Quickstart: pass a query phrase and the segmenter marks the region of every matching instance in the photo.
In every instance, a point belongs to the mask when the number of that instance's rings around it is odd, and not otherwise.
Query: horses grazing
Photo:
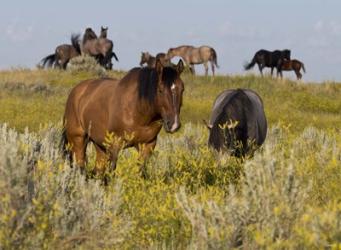
[[[215,65],[218,69],[219,67],[217,61],[217,55],[216,51],[212,48],[208,46],[202,46],[198,48],[191,46],[183,45],[185,46],[180,46],[176,48],[170,48],[168,51],[167,56],[169,60],[176,56],[181,56],[184,60],[190,67],[192,74],[195,74],[194,64],[204,64],[205,70],[205,74],[207,77],[208,73],[208,62],[210,62],[213,76],[214,76],[215,72]]]
[[[208,144],[217,150],[228,150],[233,156],[242,157],[249,153],[253,153],[256,147],[262,145],[266,137],[267,129],[267,121],[265,115],[262,101],[256,92],[249,89],[233,89],[229,90],[226,90],[219,94],[214,103],[208,127],[210,131]]]
[[[52,67],[52,66],[61,68],[62,69],[66,69],[67,65],[71,59],[81,54],[81,51],[79,43],[79,34],[73,34],[71,37],[71,45],[67,44],[63,44],[56,47],[55,52],[54,54],[49,55],[41,60],[41,63],[42,67]]]
[[[184,89],[184,84],[180,77],[184,67],[183,62],[180,60],[176,67],[163,67],[158,59],[155,68],[133,68],[120,80],[107,78],[83,81],[73,88],[67,100],[64,118],[64,129],[62,141],[63,148],[65,153],[68,144],[79,168],[84,169],[86,147],[89,140],[94,143],[96,150],[96,164],[95,173],[104,174],[106,162],[111,161],[111,167],[114,171],[120,149],[128,147],[134,147],[140,151],[140,158],[145,159],[155,147],[158,134],[163,124],[166,132],[172,133],[177,131],[180,127],[180,110],[182,103],[182,97]],[[106,138],[109,133],[117,138],[108,145]]]
[[[300,61],[296,59],[291,59],[293,60],[284,60],[281,69],[283,71],[289,71],[293,70],[295,73],[298,81],[299,80],[302,78],[302,74],[300,73],[301,67],[304,73],[306,72],[304,64]]]
[[[155,57],[150,54],[148,53],[150,52],[142,52],[141,55],[140,65],[141,67],[145,64],[147,64],[147,67],[154,68],[156,63],[156,60],[159,59],[163,66],[169,66],[170,62],[170,61],[165,53],[158,53]]]
[[[272,51],[272,52],[262,49],[262,50],[257,51],[253,58],[251,62],[244,65],[244,69],[247,70],[252,69],[257,62],[257,64],[260,72],[263,77],[263,71],[262,73],[263,68],[268,67],[272,68],[271,69],[271,77],[273,74],[273,69],[276,68],[277,70],[277,77],[279,73],[282,77],[281,66],[282,64],[284,59],[290,60],[290,57],[291,51],[287,49],[281,51],[279,50]]]

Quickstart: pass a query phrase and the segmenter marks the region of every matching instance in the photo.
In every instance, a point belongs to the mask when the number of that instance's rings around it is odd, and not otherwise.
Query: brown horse
[[[165,53],[158,53],[155,57],[150,54],[148,53],[150,52],[142,52],[141,55],[140,66],[143,66],[146,62],[147,66],[147,67],[154,68],[155,66],[156,60],[159,59],[163,66],[169,66],[170,62],[170,61]]]
[[[281,70],[284,71],[292,71],[292,69],[295,73],[298,81],[299,80],[302,78],[302,74],[300,73],[301,67],[304,73],[306,72],[304,64],[301,61],[294,59],[291,60],[283,60],[283,65],[282,63]]]
[[[86,54],[95,57],[101,65],[105,67],[106,69],[110,69],[112,68],[112,64],[111,60],[113,56],[118,62],[118,59],[116,55],[113,51],[113,43],[111,40],[102,37],[98,38],[94,31],[90,28],[86,28],[83,38],[82,47],[82,54]],[[102,28],[101,32],[103,30],[103,26]],[[105,33],[107,30],[106,28]]]
[[[176,56],[179,56],[183,58],[185,62],[189,65],[192,73],[195,74],[194,64],[204,64],[205,70],[205,74],[207,77],[208,71],[208,62],[210,62],[213,76],[214,76],[215,72],[215,65],[217,68],[219,67],[217,61],[217,55],[216,51],[212,48],[208,46],[202,46],[198,48],[192,46],[184,45],[185,46],[180,46],[176,48],[170,48],[168,51],[167,56],[170,60],[171,59]]]
[[[47,67],[51,67],[53,66],[57,68],[66,69],[68,62],[73,58],[80,55],[81,51],[79,43],[79,36],[81,35],[77,34],[77,35],[73,34],[71,37],[71,45],[69,44],[63,44],[56,47],[55,52],[54,54],[49,55],[42,59],[40,64],[42,68]]]
[[[64,153],[68,152],[67,148],[71,149],[71,153],[75,156],[75,161],[80,168],[84,169],[87,142],[92,141],[95,146],[97,155],[95,173],[104,174],[106,164],[109,160],[113,171],[115,168],[119,151],[123,148],[134,147],[139,150],[141,159],[145,159],[155,147],[158,134],[163,124],[166,132],[172,133],[178,130],[180,126],[180,120],[179,116],[182,103],[182,96],[184,89],[184,85],[180,77],[184,67],[183,62],[180,60],[176,67],[163,67],[158,59],[155,68],[135,68],[131,70],[120,80],[109,78],[83,81],[73,88],[67,100],[64,118],[64,129],[62,142]],[[116,137],[108,146],[108,134]]]
[[[98,38],[95,32],[89,27],[87,28],[86,29],[83,36],[83,45],[89,40],[97,39]]]

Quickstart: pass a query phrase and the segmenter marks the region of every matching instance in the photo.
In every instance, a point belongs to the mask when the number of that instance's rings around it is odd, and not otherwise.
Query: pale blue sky
[[[98,32],[101,25],[109,27],[108,35],[114,42],[114,49],[120,60],[113,67],[126,70],[138,65],[141,51],[148,51],[153,54],[164,52],[169,48],[185,44],[198,45],[209,45],[215,48],[218,54],[218,62],[220,66],[219,74],[239,74],[244,73],[242,66],[244,62],[251,59],[256,51],[261,48],[271,50],[288,48],[292,50],[292,57],[304,61],[308,73],[302,79],[318,81],[325,80],[341,81],[341,0],[241,0],[237,1],[211,0],[134,1],[130,0],[120,1],[101,0],[96,1],[80,0],[75,1],[65,0],[52,1],[42,0],[23,1],[15,0],[2,0],[0,12],[0,70],[18,66],[34,67],[41,58],[52,53],[57,45],[69,42],[71,33],[82,32],[88,25]],[[293,72],[284,74],[294,79]],[[198,65],[196,70],[202,73],[202,66]]]

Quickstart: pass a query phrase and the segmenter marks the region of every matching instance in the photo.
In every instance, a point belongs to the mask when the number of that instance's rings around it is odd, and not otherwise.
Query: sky
[[[86,27],[92,27],[98,34],[102,25],[109,27],[108,36],[114,43],[114,50],[121,61],[114,63],[114,68],[126,70],[139,65],[141,51],[148,51],[154,55],[180,45],[191,45],[195,46],[208,45],[217,50],[219,68],[216,73],[224,75],[246,74],[242,67],[245,62],[250,61],[257,50],[291,49],[291,57],[303,61],[307,71],[302,79],[312,81],[341,81],[341,0],[335,0],[233,0],[176,0],[168,1],[144,0],[126,0],[122,1],[104,0],[91,1],[87,0],[31,0],[2,0],[0,12],[0,69],[23,67],[34,68],[41,58],[54,52],[55,46],[70,42],[71,33],[82,33]],[[284,76],[295,79],[294,72],[285,72]],[[203,65],[196,65],[197,73],[203,73]],[[257,66],[251,72],[258,73]]]

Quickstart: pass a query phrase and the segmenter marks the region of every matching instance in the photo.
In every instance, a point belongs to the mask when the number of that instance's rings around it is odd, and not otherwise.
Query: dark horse
[[[287,49],[281,51],[279,50],[272,51],[272,52],[265,50],[261,50],[257,51],[253,58],[251,62],[244,65],[245,70],[249,70],[249,69],[253,68],[256,63],[258,64],[259,70],[262,76],[263,76],[263,71],[262,73],[263,68],[268,67],[272,68],[271,69],[271,77],[273,74],[273,69],[276,68],[277,70],[277,77],[279,73],[282,77],[281,66],[282,64],[284,59],[290,60],[290,57],[291,51]]]
[[[156,61],[158,58],[163,65],[164,66],[169,66],[170,62],[170,61],[165,53],[158,53],[155,57],[150,54],[148,53],[150,52],[142,52],[141,55],[140,66],[142,66],[145,64],[147,64],[147,67],[154,68],[155,66]]]
[[[296,59],[291,59],[293,60],[284,60],[282,64],[281,70],[284,71],[292,71],[292,69],[295,73],[298,81],[299,80],[302,78],[302,74],[300,72],[301,68],[305,74],[305,72],[306,72],[304,64],[300,61]]]
[[[51,66],[57,67],[62,69],[66,69],[67,65],[71,59],[81,54],[81,51],[79,43],[79,39],[80,35],[78,34],[73,34],[71,37],[71,45],[67,44],[63,44],[56,47],[55,52],[54,54],[49,55],[41,60],[41,66],[44,67],[53,67]]]
[[[94,143],[97,155],[95,173],[104,174],[106,163],[111,162],[111,169],[115,169],[119,151],[123,148],[134,147],[139,150],[141,159],[145,159],[155,147],[158,134],[163,124],[166,132],[172,133],[177,131],[180,126],[180,111],[184,86],[183,82],[180,77],[184,67],[183,62],[180,60],[176,67],[163,67],[158,59],[155,69],[147,68],[135,68],[131,70],[120,80],[108,78],[83,81],[73,88],[67,100],[64,118],[64,129],[62,142],[64,153],[68,153],[67,148],[71,149],[71,155],[75,155],[75,163],[84,170],[86,147],[89,141]],[[107,139],[108,135],[116,138],[109,143]]]
[[[248,153],[252,154],[257,147],[263,144],[267,133],[267,121],[265,115],[262,101],[256,92],[249,89],[232,89],[230,90],[226,90],[219,94],[214,103],[209,124],[207,125],[210,131],[208,144],[217,150],[221,150],[225,149],[235,156],[240,157],[244,156]]]

